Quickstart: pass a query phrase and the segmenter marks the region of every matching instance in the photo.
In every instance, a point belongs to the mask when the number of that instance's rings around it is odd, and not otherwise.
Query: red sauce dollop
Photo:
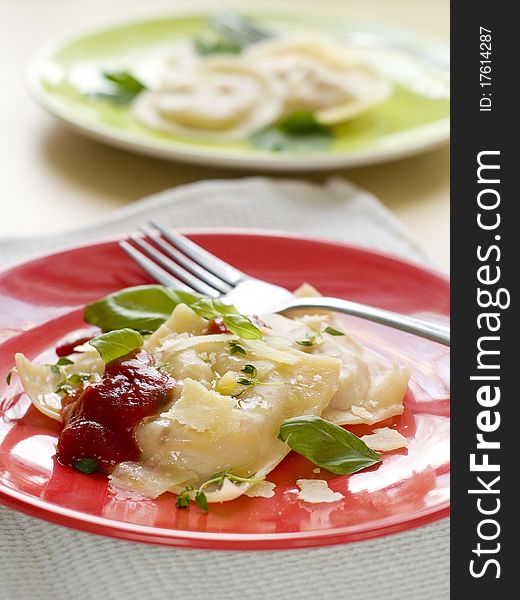
[[[209,319],[207,327],[205,331],[206,334],[220,334],[225,333],[230,334],[232,333],[226,326],[223,321],[223,317],[217,317],[210,320]]]
[[[100,470],[110,472],[119,462],[139,459],[139,448],[135,439],[135,429],[142,419],[155,414],[169,399],[175,384],[174,380],[154,367],[152,356],[142,350],[107,364],[101,381],[91,385],[81,392],[64,399],[62,414],[64,425],[60,435],[57,447],[57,455],[60,462],[73,467],[76,461],[83,458],[95,459]]]

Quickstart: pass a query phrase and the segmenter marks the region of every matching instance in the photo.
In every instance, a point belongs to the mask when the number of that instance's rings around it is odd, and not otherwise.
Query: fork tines
[[[150,275],[153,279],[166,286],[187,291],[194,291],[213,297],[217,297],[230,291],[238,282],[244,278],[244,274],[225,262],[219,259],[181,234],[168,229],[155,221],[140,228],[140,234],[131,234],[126,241],[120,241],[121,248]]]

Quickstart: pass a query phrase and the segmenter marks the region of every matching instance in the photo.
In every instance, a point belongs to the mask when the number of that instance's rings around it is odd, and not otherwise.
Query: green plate
[[[40,51],[29,66],[28,77],[30,89],[35,98],[52,113],[89,136],[129,150],[173,160],[238,168],[280,170],[312,170],[336,168],[381,162],[424,151],[446,142],[449,137],[449,71],[446,48],[415,33],[352,20],[347,14],[301,13],[256,13],[249,15],[263,25],[275,31],[311,30],[346,39],[363,34],[370,44],[369,56],[393,82],[393,92],[388,100],[346,123],[335,127],[335,139],[327,150],[293,152],[260,150],[249,141],[218,142],[189,139],[148,129],[137,121],[128,107],[89,97],[80,92],[74,80],[78,73],[87,73],[106,68],[132,68],[139,62],[156,60],[180,39],[195,37],[208,32],[207,14],[169,16],[114,26],[74,37],[51,45]]]

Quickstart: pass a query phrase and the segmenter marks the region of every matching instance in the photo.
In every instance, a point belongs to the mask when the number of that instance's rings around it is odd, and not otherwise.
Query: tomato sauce
[[[230,334],[232,333],[225,325],[222,317],[216,317],[216,318],[209,320],[207,327],[204,333],[209,334],[224,334],[222,333]]]
[[[64,424],[57,446],[57,457],[62,464],[73,466],[78,460],[87,458],[96,460],[98,469],[109,473],[118,462],[139,459],[139,448],[135,439],[135,429],[142,419],[156,414],[170,399],[175,383],[172,378],[158,370],[149,354],[143,351],[137,351],[107,364],[101,380],[64,399],[62,413]]]

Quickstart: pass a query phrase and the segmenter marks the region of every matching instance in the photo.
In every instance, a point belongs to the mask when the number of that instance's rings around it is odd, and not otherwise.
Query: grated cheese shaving
[[[244,494],[249,497],[255,497],[270,498],[274,496],[275,492],[274,493],[275,484],[266,480],[253,484]]]
[[[300,489],[298,496],[299,499],[310,503],[327,503],[339,501],[344,497],[341,493],[332,491],[328,486],[327,481],[318,479],[300,479],[296,481],[296,483]]]
[[[370,449],[378,451],[388,451],[402,448],[407,446],[407,439],[396,430],[387,427],[375,429],[372,434],[369,434],[364,436],[360,439],[365,442]]]

